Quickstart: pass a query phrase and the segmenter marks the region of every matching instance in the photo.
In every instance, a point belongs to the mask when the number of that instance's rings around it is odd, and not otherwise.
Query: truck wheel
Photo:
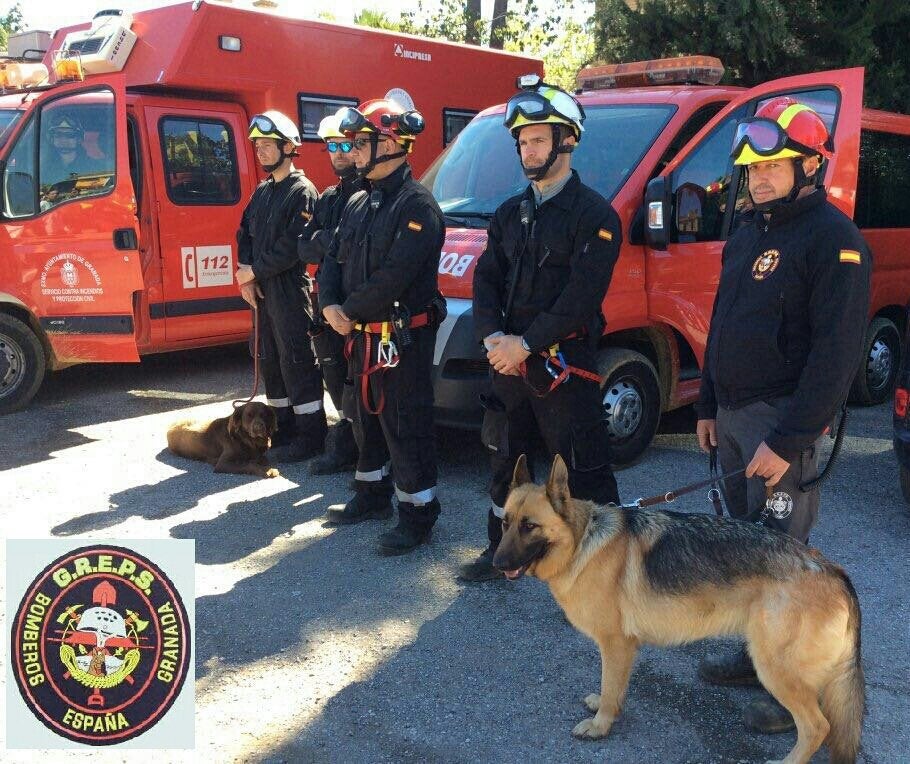
[[[46,359],[44,349],[39,339],[27,325],[18,319],[5,314],[0,314],[0,414],[10,413],[26,406],[37,392],[44,378],[46,367]]]
[[[877,317],[871,321],[866,334],[863,349],[863,362],[852,384],[850,395],[851,402],[863,405],[873,405],[881,403],[889,398],[900,366],[901,342],[899,331],[893,322],[883,317]]]
[[[608,348],[601,353],[598,360],[598,371],[601,376],[602,404],[610,435],[611,458],[614,465],[626,465],[641,455],[649,445],[658,427],[661,410],[661,399],[657,373],[650,361],[640,353],[626,349]]]

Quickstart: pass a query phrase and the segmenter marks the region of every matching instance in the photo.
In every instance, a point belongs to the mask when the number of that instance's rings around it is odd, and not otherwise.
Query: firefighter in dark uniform
[[[436,271],[444,238],[444,218],[431,193],[413,179],[406,157],[424,124],[420,114],[387,100],[372,100],[342,114],[340,129],[353,140],[353,155],[359,173],[367,179],[371,189],[351,196],[319,275],[319,290],[324,317],[338,333],[348,338],[349,376],[354,382],[350,409],[359,455],[355,476],[356,494],[342,510],[329,510],[329,521],[345,524],[391,515],[392,469],[399,510],[398,526],[380,536],[380,554],[403,554],[427,540],[439,513],[433,419],[432,361],[439,315]]]
[[[621,244],[621,224],[615,211],[603,197],[582,183],[570,163],[570,155],[582,137],[584,113],[577,101],[564,91],[540,82],[536,76],[518,78],[522,90],[508,102],[504,123],[514,137],[522,166],[531,183],[523,193],[507,200],[496,210],[489,227],[487,247],[476,264],[473,281],[473,316],[478,340],[484,343],[492,370],[492,394],[484,402],[483,441],[492,452],[491,506],[488,513],[488,547],[475,560],[460,567],[459,577],[471,581],[489,580],[503,575],[492,566],[492,559],[502,535],[501,518],[517,457],[527,452],[536,425],[551,457],[560,453],[568,466],[572,496],[604,504],[619,501],[617,486],[611,470],[607,424],[604,420],[595,352],[604,327],[601,309]]]
[[[339,117],[336,113],[321,120],[317,133],[324,141],[334,171],[339,179],[338,183],[325,189],[316,203],[313,217],[298,241],[298,254],[305,265],[321,265],[348,200],[355,193],[365,188],[366,183],[358,174],[351,152],[352,142],[338,128]],[[343,410],[344,387],[347,374],[347,362],[344,356],[344,339],[324,320],[319,307],[317,281],[313,281],[311,294],[313,327],[311,331],[313,346],[326,388],[341,419],[333,429],[333,436],[329,439],[330,447],[325,454],[312,461],[310,468],[311,474],[329,474],[355,468],[358,454],[351,421],[345,417]]]
[[[858,369],[869,310],[871,259],[869,248],[854,223],[828,201],[821,180],[821,165],[834,151],[824,122],[814,110],[788,97],[774,98],[737,126],[732,154],[735,164],[746,167],[752,208],[723,248],[721,275],[708,336],[697,415],[698,440],[704,451],[716,447],[723,472],[747,468],[744,474],[724,481],[723,492],[732,517],[754,518],[805,543],[819,512],[818,488],[806,491],[799,487],[817,476],[819,439],[841,408]],[[703,680],[719,684],[759,684],[751,660],[743,647],[729,655],[708,657],[698,671]],[[764,733],[793,730],[792,717],[767,694],[747,707],[745,724]]]
[[[256,188],[243,214],[237,237],[239,266],[236,276],[243,297],[258,314],[259,336],[258,356],[268,404],[276,411],[279,427],[273,441],[272,457],[278,461],[302,461],[323,452],[327,428],[323,403],[322,379],[311,348],[309,334],[311,323],[307,312],[310,308],[304,270],[297,253],[297,240],[312,215],[317,194],[311,182],[292,164],[300,139],[296,126],[289,118],[277,111],[268,111],[252,118],[249,131],[259,163],[270,176]]]

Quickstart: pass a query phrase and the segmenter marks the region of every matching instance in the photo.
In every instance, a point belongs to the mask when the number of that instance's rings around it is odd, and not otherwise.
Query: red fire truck
[[[861,367],[853,386],[853,399],[866,403],[881,402],[889,395],[897,370],[910,285],[910,117],[862,108],[863,69],[815,73],[776,80],[751,89],[716,85],[723,71],[721,62],[707,56],[584,69],[579,75],[580,99],[586,111],[585,135],[572,159],[583,180],[611,200],[623,223],[623,245],[603,307],[608,324],[600,352],[604,413],[609,422],[616,463],[630,462],[646,448],[656,431],[661,412],[693,402],[697,397],[702,359],[719,274],[721,249],[746,198],[741,169],[733,167],[729,154],[735,123],[772,97],[787,94],[815,107],[833,132],[837,155],[825,171],[824,181],[833,202],[857,221],[874,254],[872,306]],[[480,417],[477,395],[487,385],[487,363],[471,327],[471,284],[475,261],[484,248],[487,223],[497,205],[526,186],[509,133],[502,126],[503,105],[481,112],[423,177],[448,216],[450,225],[439,269],[441,290],[449,299],[449,317],[441,329],[435,355],[437,421],[460,427]]]
[[[359,27],[284,18],[275,13],[198,0],[129,15],[118,11],[100,12],[90,24],[57,31],[43,61],[51,83],[41,85],[35,62],[0,61],[0,414],[25,406],[38,390],[46,370],[83,362],[137,361],[142,354],[235,342],[247,337],[251,315],[232,281],[236,263],[235,234],[243,208],[260,176],[246,134],[251,115],[273,107],[297,118],[303,142],[298,163],[320,189],[334,181],[316,129],[321,119],[341,107],[384,95],[420,109],[428,122],[410,160],[420,174],[481,108],[509,97],[519,73],[543,70],[539,60],[496,51]]]

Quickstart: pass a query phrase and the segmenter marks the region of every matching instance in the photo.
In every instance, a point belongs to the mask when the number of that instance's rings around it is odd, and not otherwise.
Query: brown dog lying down
[[[279,471],[271,467],[265,455],[271,443],[271,437],[277,429],[277,419],[273,410],[263,403],[249,402],[236,409],[230,416],[206,422],[188,420],[177,422],[168,430],[167,437],[169,450],[176,455],[213,464],[215,473],[251,474],[260,477],[279,477]]]

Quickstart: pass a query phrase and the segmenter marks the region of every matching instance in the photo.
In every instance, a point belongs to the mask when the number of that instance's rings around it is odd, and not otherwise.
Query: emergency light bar
[[[724,66],[718,58],[709,56],[687,56],[681,57],[635,62],[624,64],[598,65],[583,68],[577,75],[577,85],[582,90],[592,90],[627,87],[642,87],[673,84],[692,84],[716,85],[724,74]]]
[[[121,10],[105,10],[94,15],[90,29],[67,34],[60,49],[64,58],[71,58],[78,54],[84,74],[97,74],[121,71],[137,39],[137,35],[131,31],[132,15]]]

